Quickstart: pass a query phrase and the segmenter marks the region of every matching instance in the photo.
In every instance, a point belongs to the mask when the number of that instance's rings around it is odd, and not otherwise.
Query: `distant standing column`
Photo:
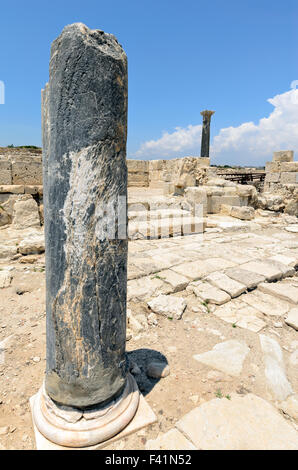
[[[128,371],[125,349],[126,336],[127,244],[126,225],[119,228],[118,217],[126,224],[126,213],[117,213],[127,193],[126,141],[127,127],[127,61],[125,53],[114,36],[99,30],[90,30],[85,25],[78,23],[66,27],[51,47],[50,77],[42,96],[43,120],[45,236],[46,244],[47,363],[45,382],[35,402],[33,414],[35,423],[40,432],[50,440],[63,446],[81,447],[94,445],[115,435],[131,421],[138,407],[139,394],[134,380]]]
[[[200,113],[203,117],[202,133],[201,144],[201,157],[204,157],[209,158],[210,135],[210,128],[211,116],[216,112],[214,111],[205,110]]]

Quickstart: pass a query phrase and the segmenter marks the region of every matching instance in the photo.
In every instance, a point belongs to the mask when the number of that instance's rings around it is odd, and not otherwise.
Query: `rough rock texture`
[[[169,295],[162,295],[162,294],[147,303],[153,312],[158,314],[177,319],[181,319],[184,311],[187,305],[187,303],[185,299],[181,297],[177,297]]]
[[[246,206],[242,207],[232,206],[230,214],[233,217],[238,218],[242,220],[252,220],[254,217],[254,208],[252,207]]]
[[[24,200],[17,200],[14,205],[13,210],[13,220],[12,222],[13,228],[19,229],[23,229],[31,227],[40,227],[40,220],[38,211],[38,207],[36,202],[33,198],[29,195],[24,197]]]
[[[268,386],[273,394],[275,399],[280,400],[285,400],[288,396],[292,394],[293,392],[290,382],[289,382],[285,372],[285,368],[283,358],[283,354],[280,346],[276,340],[265,335],[260,334],[260,339],[261,347],[264,353],[265,371],[265,375],[267,380]]]
[[[78,23],[66,27],[52,45],[50,67],[50,79],[43,92],[43,138],[45,239],[46,249],[47,357],[46,390],[51,398],[62,404],[83,407],[104,402],[121,392],[126,381],[127,363],[125,354],[127,249],[125,208],[121,229],[107,233],[105,227],[118,201],[118,196],[127,196],[126,142],[127,110],[127,62],[126,55],[114,36],[99,30],[89,30],[85,25]],[[112,204],[106,212],[104,204]]]
[[[236,340],[230,340],[215,345],[212,350],[204,353],[192,356],[198,361],[201,362],[221,371],[233,376],[238,376],[241,374],[243,363],[246,357],[250,350],[248,346],[244,342],[240,342]]]

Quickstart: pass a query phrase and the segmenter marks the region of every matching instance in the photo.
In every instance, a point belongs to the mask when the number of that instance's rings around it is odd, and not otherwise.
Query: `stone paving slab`
[[[182,433],[178,431],[179,430],[174,428],[164,434],[159,435],[156,439],[152,440],[148,440],[145,447],[146,450],[198,450]]]
[[[292,266],[287,265],[279,261],[268,258],[262,259],[264,260],[262,261],[270,266],[275,267],[281,271],[282,273],[282,277],[285,277],[294,276],[296,271],[295,272],[295,268]]]
[[[286,324],[287,324],[292,327],[296,330],[298,330],[298,308],[292,308],[285,319]]]
[[[261,275],[257,273],[251,272],[244,269],[242,267],[230,268],[229,268],[225,270],[225,274],[229,276],[230,278],[243,284],[249,289],[252,289],[258,286],[260,283],[265,281],[265,276]]]
[[[232,301],[227,304],[216,307],[218,308],[212,313],[224,321],[245,329],[247,329],[256,333],[262,330],[266,326],[266,322],[260,319],[258,316],[261,313],[253,307],[248,305],[241,301],[237,301]]]
[[[277,261],[286,265],[289,266],[295,267],[298,266],[298,257],[296,258],[292,256],[286,256],[281,254],[277,254],[277,255],[271,257],[270,260]]]
[[[275,266],[271,266],[264,262],[260,261],[252,261],[241,265],[241,269],[244,269],[251,272],[259,274],[265,277],[267,281],[271,282],[282,278],[282,271],[278,268]]]
[[[190,284],[187,289],[190,292],[192,292],[204,302],[212,304],[221,305],[231,300],[231,296],[224,291],[213,286],[207,282],[202,281],[198,281]]]
[[[285,283],[278,283],[274,284],[262,283],[259,286],[260,291],[270,294],[279,298],[283,300],[285,300],[293,304],[298,304],[298,288],[290,285],[284,282]]]
[[[268,336],[260,334],[259,336],[260,340],[261,347],[264,354],[265,374],[268,386],[275,399],[281,401],[286,399],[289,395],[293,394],[293,391],[291,385],[286,376],[282,350],[277,341],[274,339]]]
[[[148,300],[157,295],[162,294],[168,294],[173,292],[173,289],[170,285],[155,277],[146,276],[142,278],[128,281],[127,286],[127,301],[137,301]]]
[[[178,292],[185,289],[190,281],[189,280],[189,279],[184,276],[183,276],[172,270],[168,269],[163,271],[158,272],[157,276],[162,280],[167,283],[169,283],[172,287],[173,288],[173,292]]]
[[[207,276],[206,279],[209,283],[213,285],[213,286],[225,291],[226,292],[233,298],[238,296],[246,291],[246,286],[232,279],[223,273],[219,272],[214,272]]]
[[[268,402],[253,394],[242,396],[235,394],[231,394],[231,399],[214,399],[201,405],[187,414],[176,424],[176,428],[184,434],[198,449],[207,450],[298,450],[298,433],[288,421]]]
[[[243,363],[246,357],[250,350],[246,343],[235,340],[229,340],[215,345],[212,350],[201,354],[193,355],[194,359],[204,364],[208,365],[229,375],[235,376],[239,376],[241,374]]]
[[[265,315],[270,316],[276,316],[281,317],[285,315],[289,311],[290,307],[289,303],[275,297],[271,295],[263,293],[257,289],[252,292],[248,293],[245,295],[241,296],[241,300],[261,312]]]

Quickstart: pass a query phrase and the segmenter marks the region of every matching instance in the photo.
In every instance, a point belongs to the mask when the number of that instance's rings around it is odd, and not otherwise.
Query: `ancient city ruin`
[[[201,155],[167,160],[126,160],[127,108],[127,71],[126,54],[114,36],[76,24],[66,27],[52,46],[49,81],[42,93],[43,148],[0,148],[0,417],[0,447],[39,449],[81,448],[169,450],[222,449],[298,449],[298,165],[292,150],[277,149],[264,169],[246,168],[231,169],[214,166],[209,152],[211,116],[215,111],[202,110],[203,124]]]

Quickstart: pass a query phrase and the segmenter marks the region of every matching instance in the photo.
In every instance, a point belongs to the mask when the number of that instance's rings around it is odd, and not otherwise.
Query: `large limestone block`
[[[281,177],[281,173],[277,172],[272,172],[274,173],[266,173],[266,183],[278,183],[280,181]]]
[[[147,301],[160,294],[167,294],[173,292],[172,287],[157,277],[151,276],[147,276],[140,279],[135,279],[128,281],[127,286],[127,301]]]
[[[281,279],[282,275],[282,271],[278,268],[276,266],[272,266],[264,262],[260,261],[250,261],[252,262],[245,263],[241,265],[241,269],[244,269],[263,276],[265,277],[267,281],[273,281]]]
[[[11,218],[10,216],[5,209],[1,206],[0,207],[0,227],[7,225],[11,223]]]
[[[29,198],[25,200],[20,200],[15,202],[13,210],[13,219],[12,224],[15,229],[23,229],[31,227],[36,227],[40,226],[40,221],[38,209],[38,206],[36,202],[33,198],[29,196]]]
[[[185,189],[185,196],[187,201],[191,204],[193,211],[196,210],[196,214],[200,209],[198,207],[199,205],[202,210],[200,215],[203,216],[207,215],[207,192],[205,188],[201,187],[189,187]]]
[[[271,392],[276,400],[284,400],[293,393],[291,385],[286,375],[284,363],[282,350],[280,346],[276,340],[268,336],[260,334],[260,342],[262,350],[264,354],[265,374],[268,386]]]
[[[12,276],[11,272],[7,270],[2,270],[4,271],[0,271],[0,288],[5,288],[10,286],[12,280]],[[1,348],[0,351],[1,353]],[[1,361],[0,363],[1,365]]]
[[[241,204],[240,196],[236,195],[234,196],[211,196],[210,201],[208,201],[208,213],[220,213],[222,203],[223,204],[233,206],[240,206]]]
[[[237,218],[241,220],[252,220],[254,217],[254,209],[253,207],[245,206],[240,207],[234,206],[231,207],[230,215],[235,218]]]
[[[45,250],[45,245],[44,234],[42,233],[32,233],[21,241],[18,247],[18,251],[22,254],[24,255],[35,254],[43,253]]]
[[[255,187],[251,185],[242,185],[238,184],[236,188],[236,190],[237,194],[241,197],[250,197],[254,196],[257,192]]]
[[[278,162],[267,162],[265,168],[266,175],[268,173],[280,172],[281,164]]]
[[[148,173],[149,171],[149,161],[143,160],[137,160],[127,159],[127,166],[128,172],[143,173]]]
[[[218,307],[213,313],[218,317],[227,322],[235,325],[240,328],[247,329],[256,333],[263,329],[267,324],[257,316],[261,313],[253,307],[247,305],[242,301],[235,304],[232,302]]]
[[[212,304],[221,305],[227,302],[231,299],[231,296],[224,291],[218,288],[213,286],[206,282],[197,281],[193,283],[188,287],[192,288],[194,294],[198,297],[204,302]]]
[[[298,330],[298,308],[292,308],[285,319],[285,321],[288,325],[292,327],[296,330]]]
[[[206,189],[207,194],[208,198],[210,196],[223,196],[224,194],[224,189],[223,187],[215,186],[210,186],[204,185],[204,189]]]
[[[24,185],[1,185],[0,188],[0,193],[4,193],[19,194],[24,194]]]
[[[173,289],[173,292],[177,292],[185,289],[189,283],[189,279],[184,276],[181,275],[170,269],[166,270],[165,270],[158,273],[158,277],[164,281],[165,282],[170,284]]]
[[[186,300],[182,297],[177,297],[170,295],[161,295],[160,295],[149,302],[148,301],[148,305],[153,312],[157,314],[176,319],[178,320],[182,318],[183,313],[187,305]]]
[[[268,316],[276,316],[280,317],[284,315],[288,312],[290,307],[288,303],[271,295],[262,292],[257,289],[241,297],[242,301],[255,308],[259,311]]]
[[[273,153],[273,162],[292,162],[294,157],[294,151],[288,150],[286,151],[278,151]]]
[[[246,291],[246,286],[232,279],[225,274],[220,272],[215,272],[207,276],[206,280],[215,287],[216,287],[226,292],[233,298],[238,296],[244,292]]]
[[[281,172],[298,172],[298,162],[284,162],[280,164]]]
[[[131,187],[148,187],[149,183],[148,173],[130,173],[129,171],[128,176],[128,186]]]
[[[207,402],[196,408],[183,417],[176,425],[177,429],[181,431],[187,438],[191,440],[198,449],[207,450],[298,450],[298,433],[290,423],[269,403],[256,395],[250,394],[243,396],[233,393],[230,400],[217,398]]]
[[[206,182],[206,186],[218,186],[223,187],[225,186],[225,182],[224,178],[214,177],[216,178],[208,178],[210,179]]]
[[[281,184],[286,184],[284,185],[291,184],[298,184],[298,172],[285,172],[281,173],[281,177],[280,180]]]
[[[215,345],[212,350],[204,353],[193,356],[195,360],[204,364],[208,365],[229,375],[235,376],[239,376],[242,371],[243,363],[246,357],[250,350],[246,343],[235,340],[230,340]]]
[[[42,185],[42,162],[33,162],[35,161],[30,162],[14,161],[12,164],[12,180],[13,184],[29,184],[29,185],[33,184]]]
[[[266,283],[261,283],[259,286],[260,291],[267,293],[294,304],[298,304],[298,288],[285,283],[276,283],[272,284]]]
[[[291,256],[287,256],[279,254],[277,255],[275,255],[269,258],[271,260],[276,261],[283,264],[287,266],[294,267],[298,266],[298,257],[296,258]]]
[[[204,275],[204,268],[200,262],[194,261],[195,262],[191,262],[183,263],[177,266],[172,267],[171,270],[178,273],[192,281],[196,279],[201,279]]]
[[[289,266],[284,264],[281,262],[275,260],[269,259],[271,258],[267,258],[263,260],[263,262],[269,264],[267,265],[275,267],[278,269],[282,272],[282,277],[290,277],[295,275],[295,271],[294,267]]]
[[[12,179],[11,162],[7,160],[3,159],[4,160],[0,159],[0,184],[3,185],[11,185],[12,183]]]
[[[164,162],[166,161],[162,160],[150,160],[149,163],[149,169],[150,173],[154,171],[161,170],[162,170],[165,163]]]

